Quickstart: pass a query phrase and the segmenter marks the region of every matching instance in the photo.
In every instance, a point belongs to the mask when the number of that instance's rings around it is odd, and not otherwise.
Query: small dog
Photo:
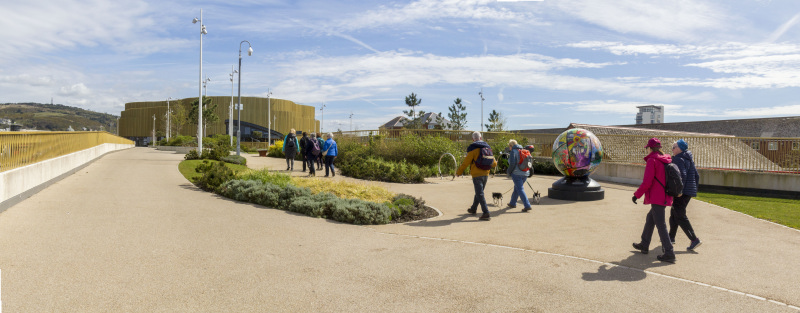
[[[503,199],[503,194],[498,192],[493,192],[492,194],[493,202],[495,206],[499,206],[502,205]]]
[[[539,192],[537,191],[535,191],[532,198],[532,203],[536,205],[539,205],[541,198],[541,196]]]

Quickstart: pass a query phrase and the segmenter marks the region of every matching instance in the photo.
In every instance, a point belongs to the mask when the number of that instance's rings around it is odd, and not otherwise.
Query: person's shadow
[[[631,250],[632,255],[625,259],[618,262],[611,262],[614,266],[610,266],[606,264],[601,265],[595,273],[583,272],[582,279],[586,281],[639,281],[645,279],[647,276],[645,269],[670,265],[672,264],[658,261],[652,253],[661,250],[657,248],[649,254],[645,255]]]

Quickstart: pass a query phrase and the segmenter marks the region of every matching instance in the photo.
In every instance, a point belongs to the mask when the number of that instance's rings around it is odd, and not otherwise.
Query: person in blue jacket
[[[691,251],[698,247],[702,243],[696,235],[692,226],[686,214],[686,209],[692,197],[697,195],[699,180],[699,175],[696,169],[692,153],[688,148],[688,144],[683,139],[679,139],[677,142],[673,143],[672,150],[673,155],[672,162],[679,168],[684,186],[682,194],[674,199],[670,213],[669,222],[670,229],[669,234],[672,243],[674,244],[677,231],[679,226],[691,241],[690,246],[686,249]]]
[[[286,158],[287,167],[287,171],[293,170],[294,159],[299,149],[299,144],[295,133],[296,133],[295,129],[290,129],[290,133],[285,136],[283,145],[282,150]]]
[[[325,177],[329,177],[329,172],[330,170],[330,175],[335,177],[334,161],[338,154],[338,150],[337,143],[333,139],[333,134],[329,132],[326,135],[326,140],[322,148],[323,154],[325,155],[324,159],[325,167]]]
[[[518,165],[520,161],[520,152],[523,148],[517,141],[512,139],[509,142],[510,153],[509,153],[507,173],[514,183],[513,192],[510,201],[507,205],[510,208],[516,208],[517,199],[520,197],[524,206],[522,210],[523,212],[527,212],[531,210],[531,205],[525,191],[524,186],[526,181],[529,176],[529,171],[533,169],[524,170],[520,169]]]

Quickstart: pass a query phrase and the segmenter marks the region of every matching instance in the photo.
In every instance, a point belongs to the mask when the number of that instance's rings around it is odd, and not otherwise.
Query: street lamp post
[[[232,118],[233,114],[233,109],[234,87],[234,78],[233,80],[234,74],[238,73],[238,71],[234,69],[234,65],[232,65],[232,71],[230,75],[229,73],[231,85],[231,100],[229,108],[229,121],[228,123],[229,129],[228,133],[230,138],[230,144],[232,147],[233,143],[233,122]]]
[[[480,90],[479,94],[481,98],[481,119],[480,124],[481,128],[481,132],[483,132],[483,117],[484,119],[483,112],[483,101],[485,100],[483,96],[482,89],[481,87],[481,92]]]
[[[118,137],[120,133],[119,124],[120,117],[117,117],[116,121],[117,119],[116,127],[117,135]]]
[[[326,106],[323,101],[320,109],[321,113],[321,123],[319,132],[320,131],[321,133],[324,125],[324,109]]]
[[[166,127],[166,138],[167,140],[170,138],[171,132],[171,127],[170,122],[171,114],[170,105],[169,103],[171,99],[171,97],[168,97],[167,102],[167,107],[168,105],[166,116],[167,120]]]
[[[200,19],[194,18],[192,22],[194,24],[200,21],[200,43],[199,80],[198,111],[198,130],[197,134],[198,146],[197,151],[198,155],[202,155],[203,143],[203,125],[202,120],[203,106],[202,99],[203,84],[202,63],[202,43],[203,35],[207,34],[207,30],[202,21],[202,8],[200,11]]]
[[[268,140],[267,145],[268,149],[271,142],[271,130],[272,132],[271,125],[271,100],[270,102],[272,93],[271,92],[269,88],[268,91],[267,95],[268,101]]]
[[[156,120],[156,116],[154,113],[153,118],[153,146],[155,149],[156,145],[156,137],[155,128]]]
[[[211,81],[211,79],[207,77],[206,78],[203,82],[204,97],[205,96],[207,96],[207,83]]]
[[[352,111],[349,117],[350,119],[350,130],[352,133],[353,128],[352,130],[352,120],[353,114]]]
[[[238,113],[237,118],[238,122],[237,137],[237,156],[241,155],[240,154],[241,130],[241,105],[242,107],[241,98],[241,62],[242,64],[241,48],[243,43],[247,42],[249,46],[248,52],[248,56],[252,56],[253,51],[252,46],[249,41],[245,40],[240,42],[239,56],[238,83],[238,101],[237,105]]]

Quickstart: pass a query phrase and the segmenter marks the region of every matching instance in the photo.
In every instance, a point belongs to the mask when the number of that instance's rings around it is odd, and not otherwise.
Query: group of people
[[[634,193],[632,199],[634,203],[644,195],[644,205],[650,204],[651,208],[646,217],[646,221],[640,242],[633,243],[633,247],[644,254],[648,253],[654,228],[658,230],[663,252],[657,259],[664,262],[675,262],[674,246],[678,228],[682,229],[691,242],[687,249],[693,251],[703,243],[697,236],[686,214],[686,209],[692,197],[696,197],[700,178],[694,163],[692,152],[688,148],[688,143],[681,139],[672,144],[672,156],[662,152],[660,139],[651,138],[645,147],[650,153],[644,158],[646,165],[642,183]],[[472,137],[473,143],[468,146],[466,156],[457,170],[456,175],[460,177],[469,166],[475,193],[472,205],[467,210],[468,214],[476,215],[478,205],[482,210],[482,214],[478,219],[487,221],[491,220],[484,193],[490,171],[478,167],[478,160],[481,156],[481,149],[492,148],[483,140],[480,132],[473,132]],[[523,205],[523,212],[530,212],[531,206],[523,186],[531,173],[515,165],[519,162],[519,150],[524,148],[516,141],[511,139],[508,144],[510,152],[507,173],[514,182],[513,192],[508,207],[515,208],[519,198]],[[674,198],[666,193],[666,172],[664,166],[672,162],[678,167],[683,185],[682,193]],[[671,206],[668,230],[665,216],[667,206]],[[494,167],[498,164],[495,159],[490,167]]]
[[[323,141],[321,134],[302,132],[302,137],[298,141],[295,129],[291,129],[289,133],[285,136],[282,150],[285,156],[287,165],[287,171],[293,171],[294,161],[297,153],[300,153],[303,161],[303,173],[308,166],[309,177],[316,177],[316,170],[321,170],[324,163],[325,166],[325,177],[331,177],[336,175],[334,166],[334,162],[338,154],[338,147],[336,142],[334,141],[332,132],[325,134],[326,140]]]
[[[649,251],[649,247],[654,229],[657,229],[662,246],[663,254],[656,256],[659,261],[675,263],[674,245],[678,227],[680,227],[691,241],[687,249],[692,251],[703,243],[696,235],[686,214],[686,208],[691,198],[696,196],[699,180],[699,175],[696,169],[692,154],[684,140],[680,139],[672,145],[672,156],[662,152],[660,139],[651,138],[645,148],[651,152],[644,158],[646,165],[642,183],[633,195],[632,200],[635,204],[637,199],[644,195],[644,205],[650,204],[651,208],[646,217],[646,221],[640,242],[633,243],[633,247],[646,255]],[[666,193],[664,186],[666,182],[666,172],[663,165],[673,163],[678,167],[683,185],[682,193],[674,198]],[[667,206],[671,206],[668,231],[665,217],[665,211]]]
[[[492,219],[486,203],[484,192],[487,183],[490,170],[483,169],[478,167],[477,162],[481,155],[481,150],[485,148],[492,149],[483,139],[481,133],[476,131],[472,133],[472,137],[473,143],[468,146],[466,156],[457,170],[455,175],[460,176],[469,166],[475,193],[473,203],[467,211],[469,214],[476,215],[479,204],[483,213],[478,219],[488,221]],[[518,200],[521,200],[523,207],[522,212],[529,212],[531,209],[531,205],[524,189],[524,185],[530,175],[531,169],[523,169],[516,165],[520,160],[520,155],[519,151],[524,148],[517,141],[512,139],[508,142],[509,153],[507,174],[510,176],[514,184],[513,190],[510,201],[507,205],[510,208],[516,208]],[[494,160],[491,167],[495,167],[498,161]]]

